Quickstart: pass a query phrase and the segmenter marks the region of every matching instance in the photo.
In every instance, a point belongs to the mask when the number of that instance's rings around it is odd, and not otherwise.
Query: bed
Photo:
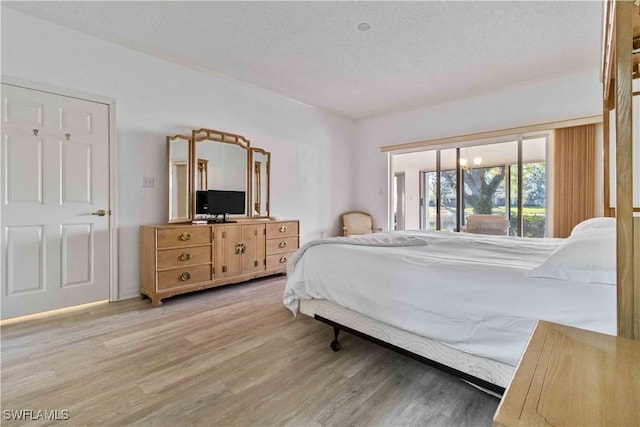
[[[290,261],[283,303],[295,314],[302,313],[334,326],[335,338],[331,344],[335,351],[339,348],[338,331],[344,330],[369,339],[422,361],[447,370],[485,388],[501,393],[508,384],[538,318],[614,335],[616,331],[615,243],[615,220],[601,218],[580,223],[568,239],[540,239],[422,231],[379,233],[353,238],[328,238],[306,243]]]

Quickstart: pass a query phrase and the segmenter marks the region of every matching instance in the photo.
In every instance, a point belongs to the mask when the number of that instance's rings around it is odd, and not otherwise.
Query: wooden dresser
[[[568,426],[640,426],[640,341],[608,335],[539,320],[512,380],[498,408],[493,422],[493,426]]]
[[[299,247],[299,221],[293,220],[281,221],[247,220],[236,223],[210,224],[205,225],[177,224],[140,226],[141,293],[151,299],[153,306],[160,306],[164,298],[194,291],[286,272],[286,262]]]

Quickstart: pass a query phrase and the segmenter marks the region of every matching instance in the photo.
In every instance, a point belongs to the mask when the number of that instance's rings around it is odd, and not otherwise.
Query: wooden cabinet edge
[[[637,411],[639,398],[629,390],[637,390],[640,385],[640,376],[629,374],[637,364],[640,353],[640,342],[627,338],[605,334],[541,320],[537,324],[511,381],[495,414],[493,426],[555,425],[582,424],[605,425],[640,425],[640,415]],[[627,390],[622,394],[615,394],[620,390]],[[617,396],[613,401],[610,396]]]
[[[163,291],[149,292],[145,289],[141,289],[141,294],[148,297],[151,300],[152,306],[157,307],[161,306],[163,299],[194,292],[232,284],[236,284],[246,282],[258,278],[284,273],[286,271],[279,271],[284,269],[272,269],[258,272],[234,276],[216,280],[209,282],[203,282]]]
[[[549,324],[544,321],[538,321],[528,339],[518,364],[501,400],[496,410],[493,421],[492,427],[508,427],[513,426],[513,418],[507,416],[518,410],[520,403],[526,399],[526,390],[529,388],[524,388],[517,383],[525,381],[523,377],[528,378],[531,371],[535,369],[535,364],[532,358],[524,359],[524,354],[526,353],[539,355],[544,339],[540,338],[547,335],[549,328]],[[518,419],[517,425],[530,425]]]

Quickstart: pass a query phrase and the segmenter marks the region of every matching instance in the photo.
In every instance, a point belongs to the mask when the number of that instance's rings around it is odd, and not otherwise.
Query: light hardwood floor
[[[336,353],[328,347],[334,333],[331,327],[302,315],[295,317],[281,304],[285,277],[275,277],[167,299],[162,307],[152,308],[149,300],[132,300],[96,306],[69,313],[2,326],[1,343],[2,410],[68,410],[70,418],[64,425],[143,425],[166,426],[201,425],[298,425],[319,426],[374,425],[490,425],[499,400],[447,374],[350,335],[341,333],[342,350]],[[3,411],[2,425],[25,424],[5,420]],[[47,425],[40,420],[32,425]]]

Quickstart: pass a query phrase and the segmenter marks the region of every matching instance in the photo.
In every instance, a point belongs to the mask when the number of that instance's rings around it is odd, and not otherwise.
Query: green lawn
[[[531,207],[523,206],[523,216],[545,216],[546,211],[546,207]],[[492,214],[499,215],[505,215],[505,209],[502,205],[502,207],[494,207]],[[452,215],[455,211],[455,208],[449,208],[443,207],[442,212],[444,216],[449,211]],[[429,209],[429,215],[434,218],[436,214],[436,207],[430,206]],[[473,214],[473,208],[467,207],[465,210],[465,216],[468,215]],[[512,209],[512,213],[515,213],[516,209]]]

